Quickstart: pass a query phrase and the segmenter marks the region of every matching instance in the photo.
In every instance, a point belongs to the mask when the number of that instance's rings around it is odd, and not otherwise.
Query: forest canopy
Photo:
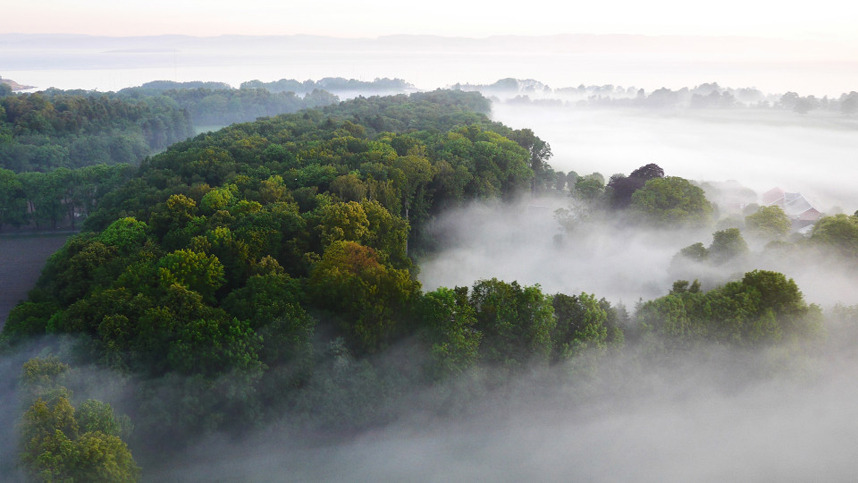
[[[167,452],[193,444],[195,439],[219,430],[235,434],[276,421],[289,429],[310,434],[344,434],[390,423],[398,414],[392,408],[415,388],[430,388],[442,402],[432,408],[442,413],[465,399],[503,387],[517,374],[555,367],[568,377],[583,377],[605,357],[634,344],[667,357],[708,343],[740,349],[770,347],[788,341],[799,347],[822,336],[820,308],[807,303],[794,281],[775,271],[751,270],[740,279],[704,291],[699,282],[678,281],[668,295],[638,304],[634,314],[592,293],[548,293],[539,286],[490,278],[475,280],[470,287],[441,287],[425,293],[417,277],[419,256],[432,253],[438,244],[428,227],[439,214],[473,201],[513,200],[536,193],[559,193],[594,210],[607,207],[655,226],[708,225],[713,211],[701,188],[649,164],[625,177],[555,173],[548,163],[551,147],[528,129],[515,130],[488,119],[489,101],[475,92],[442,91],[355,99],[330,106],[260,119],[197,135],[144,160],[91,203],[81,232],[51,257],[29,299],[13,308],[0,337],[7,353],[43,336],[70,336],[77,342],[73,364],[90,364],[128,377],[126,397],[119,402],[133,417],[134,432],[107,403],[77,400],[72,392],[75,371],[63,360],[35,358],[25,365],[20,385],[27,388],[20,460],[28,474],[43,478],[113,478],[132,481]],[[823,243],[836,238],[851,221],[836,218],[814,235]],[[715,253],[737,237],[725,230],[705,253]],[[16,190],[14,172],[0,171],[1,176]],[[463,394],[455,389],[462,379],[473,382]]]

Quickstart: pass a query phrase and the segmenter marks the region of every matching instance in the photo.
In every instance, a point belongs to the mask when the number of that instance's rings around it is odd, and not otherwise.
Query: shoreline
[[[82,229],[63,228],[65,229],[45,230],[25,230],[5,231],[7,230],[0,231],[0,239],[9,239],[24,238],[32,236],[59,236],[63,235],[70,236],[76,234],[81,233]]]

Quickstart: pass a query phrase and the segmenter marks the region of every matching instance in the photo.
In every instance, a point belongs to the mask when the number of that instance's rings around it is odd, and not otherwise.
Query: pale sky
[[[425,2],[395,2],[388,0],[273,1],[269,0],[30,0],[11,2],[5,6],[0,21],[0,33],[69,33],[116,36],[173,34],[212,36],[227,34],[270,35],[310,34],[343,37],[373,37],[395,34],[426,34],[475,37],[509,34],[524,35],[544,35],[568,33],[671,35],[734,35],[858,42],[858,2],[839,0],[818,0],[814,2],[727,0],[706,3],[683,0],[628,0],[571,2],[559,7],[556,0],[474,2],[465,0],[433,0]]]

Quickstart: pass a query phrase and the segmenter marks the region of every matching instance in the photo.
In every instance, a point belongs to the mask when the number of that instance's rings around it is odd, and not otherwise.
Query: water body
[[[22,234],[7,234],[0,237],[0,328],[4,324],[12,308],[18,303],[26,298],[28,293],[35,285],[47,259],[60,248],[73,233],[67,232],[56,233]]]
[[[0,36],[0,75],[39,88],[117,90],[153,80],[194,81],[221,81],[237,86],[245,80],[312,79],[342,77],[369,80],[384,77],[405,79],[421,89],[433,89],[459,83],[491,83],[502,78],[534,78],[555,88],[607,84],[639,87],[649,91],[663,87],[675,89],[713,82],[732,87],[754,87],[770,93],[798,92],[803,95],[834,96],[855,89],[854,79],[858,78],[858,63],[853,55],[828,53],[824,50],[783,55],[783,45],[764,46],[762,52],[749,57],[745,43],[752,40],[674,39],[668,38],[626,39],[614,37],[558,38],[457,39],[410,36],[376,39],[346,39],[283,37],[235,38],[221,37],[206,39],[184,37],[118,38],[87,37],[55,38]]]

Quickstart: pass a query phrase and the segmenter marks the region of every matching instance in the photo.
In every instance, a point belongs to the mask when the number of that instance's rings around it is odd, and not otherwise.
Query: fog
[[[389,424],[358,432],[304,432],[290,421],[290,413],[264,428],[248,428],[239,435],[218,433],[192,435],[189,448],[159,452],[152,442],[133,435],[129,443],[144,468],[143,481],[572,481],[850,481],[854,476],[854,444],[858,434],[858,360],[852,347],[858,339],[858,323],[831,321],[828,343],[805,352],[786,347],[746,350],[701,345],[688,352],[658,352],[658,341],[617,353],[589,353],[563,365],[548,368],[538,366],[501,385],[491,382],[493,368],[477,368],[436,388],[415,387],[383,404]],[[67,361],[75,351],[69,340],[45,340],[0,359],[3,412],[0,441],[5,449],[15,447],[15,409],[22,404],[16,386],[21,363],[30,357],[52,353]],[[89,366],[77,366],[64,380],[78,402],[94,396],[125,412],[138,384],[125,376]],[[5,481],[24,481],[15,467],[13,451],[0,453],[0,473]]]
[[[594,369],[565,366],[550,370],[538,369],[480,399],[459,406],[442,417],[432,414],[445,405],[441,397],[427,390],[402,397],[392,410],[396,423],[350,436],[307,437],[274,426],[239,438],[213,435],[185,453],[179,453],[146,476],[149,481],[536,481],[773,481],[849,481],[854,475],[854,442],[858,435],[858,369],[854,356],[847,344],[831,344],[811,358],[777,348],[753,353],[706,346],[661,362],[641,354],[614,355]],[[854,343],[854,329],[838,335],[849,335]],[[458,384],[477,382],[466,378]]]
[[[469,286],[479,279],[495,278],[527,285],[540,284],[545,292],[575,294],[586,292],[631,306],[640,298],[649,299],[664,295],[672,282],[668,269],[672,258],[680,249],[696,241],[706,232],[682,231],[629,230],[598,222],[582,223],[569,232],[560,225],[555,210],[574,206],[570,197],[559,195],[532,200],[524,200],[516,204],[476,204],[445,214],[432,225],[431,232],[442,240],[439,252],[419,262],[421,269],[419,278],[427,291],[442,286]]]
[[[431,230],[444,241],[439,252],[420,261],[420,280],[427,291],[443,286],[472,286],[475,280],[493,278],[529,285],[539,284],[546,293],[578,294],[584,291],[624,305],[631,310],[638,299],[649,300],[667,294],[674,281],[699,279],[706,289],[740,278],[743,273],[757,269],[778,271],[795,280],[808,301],[826,307],[858,304],[858,291],[853,264],[809,249],[788,255],[766,250],[764,241],[748,238],[750,252],[747,257],[719,266],[689,263],[678,264],[673,260],[681,249],[697,242],[709,247],[712,242],[712,233],[721,228],[715,225],[699,229],[652,229],[640,226],[625,226],[616,222],[590,220],[578,224],[570,231],[561,225],[553,209],[574,206],[572,200],[553,197],[525,201],[512,205],[476,204],[447,214],[433,224]]]
[[[574,170],[581,175],[599,171],[607,178],[616,173],[628,174],[637,167],[656,162],[667,174],[697,181],[722,181],[733,180],[760,193],[778,186],[788,192],[800,192],[824,213],[838,206],[848,214],[858,209],[858,193],[853,186],[858,174],[855,162],[858,151],[858,118],[837,113],[815,111],[802,115],[791,111],[751,109],[694,110],[584,109],[572,107],[551,107],[495,102],[492,107],[494,119],[516,128],[529,128],[551,145],[554,156],[549,163],[558,171]]]
[[[793,90],[803,95],[834,96],[853,90],[858,67],[852,45],[834,42],[816,41],[795,41],[742,37],[596,35],[512,36],[477,38],[404,35],[356,39],[304,36],[238,36],[196,37],[184,36],[118,37],[0,34],[4,63],[2,75],[26,85],[45,88],[117,90],[157,79],[180,81],[222,81],[237,87],[241,82],[253,79],[269,81],[283,78],[310,79],[341,77],[369,80],[380,77],[403,78],[422,89],[434,89],[458,83],[488,83],[504,77],[535,78],[556,87],[611,84],[632,85],[649,91],[663,87],[679,88],[716,80],[724,85],[756,87],[775,94]]]
[[[518,205],[474,205],[441,217],[433,226],[434,233],[444,241],[442,250],[421,262],[421,280],[428,291],[440,286],[471,285],[475,279],[495,277],[527,284],[540,284],[546,292],[574,294],[583,291],[631,306],[640,298],[646,300],[666,294],[676,278],[699,279],[711,287],[754,269],[777,270],[796,280],[809,302],[825,306],[858,304],[858,286],[852,265],[808,251],[791,257],[764,252],[765,241],[748,239],[752,253],[745,261],[720,267],[696,266],[679,269],[670,263],[680,249],[698,241],[709,246],[713,232],[726,226],[724,222],[699,230],[656,230],[617,223],[617,213],[576,225],[570,233],[558,221],[554,210],[575,206],[568,193],[547,198],[522,200]],[[599,171],[606,179],[614,173],[628,174],[644,164],[657,163],[667,174],[719,186],[746,187],[759,195],[775,187],[803,194],[819,211],[853,213],[858,207],[858,192],[853,188],[858,171],[854,163],[858,147],[857,119],[829,113],[806,116],[787,111],[755,111],[750,109],[696,112],[691,110],[664,112],[641,110],[578,109],[573,107],[544,107],[494,102],[493,118],[517,128],[529,127],[551,145],[554,157],[549,161],[556,171],[576,171],[580,176]],[[744,218],[739,206],[731,207],[731,203],[761,202],[757,197],[732,199],[729,192],[720,197],[709,196],[719,205],[721,217]]]

